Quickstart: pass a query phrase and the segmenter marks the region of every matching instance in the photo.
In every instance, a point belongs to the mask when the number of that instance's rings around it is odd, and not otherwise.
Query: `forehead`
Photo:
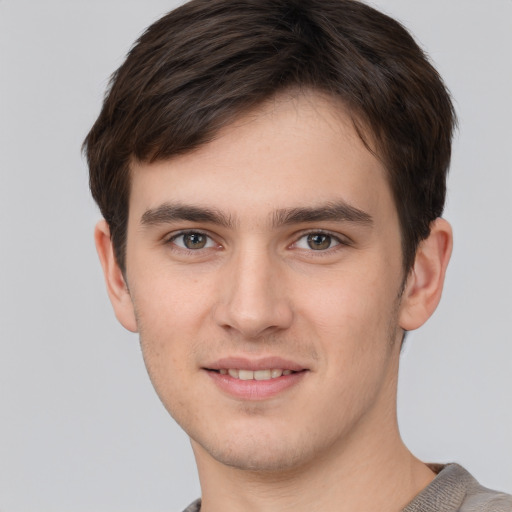
[[[219,132],[214,140],[186,154],[150,164],[136,163],[132,167],[132,192],[130,198],[130,219],[141,216],[147,210],[169,202],[215,208],[235,217],[271,215],[276,210],[344,201],[360,209],[371,210],[378,204],[389,203],[391,196],[384,166],[365,146],[354,127],[352,118],[343,106],[331,99],[317,93],[298,93],[278,96],[237,119]]]

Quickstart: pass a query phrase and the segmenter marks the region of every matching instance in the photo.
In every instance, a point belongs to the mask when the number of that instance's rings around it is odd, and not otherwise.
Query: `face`
[[[212,142],[191,153],[162,162],[134,165],[128,224],[126,279],[130,297],[117,314],[126,327],[139,331],[144,358],[152,382],[165,407],[190,436],[197,456],[240,468],[262,470],[292,468],[347,449],[355,443],[367,443],[393,421],[397,366],[400,340],[401,291],[403,278],[399,223],[384,168],[362,144],[341,106],[314,94],[276,99],[230,125]]]

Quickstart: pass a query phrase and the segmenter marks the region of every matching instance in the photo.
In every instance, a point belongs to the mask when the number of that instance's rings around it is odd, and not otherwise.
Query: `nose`
[[[223,328],[230,331],[235,331],[245,339],[253,340],[287,329],[291,325],[293,318],[293,312],[286,288],[283,270],[268,251],[255,249],[243,251],[233,257],[223,273],[223,282],[219,284],[219,302],[215,309],[215,321]]]

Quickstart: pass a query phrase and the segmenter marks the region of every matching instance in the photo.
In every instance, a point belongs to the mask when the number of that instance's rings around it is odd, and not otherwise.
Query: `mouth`
[[[251,380],[262,381],[274,379],[284,376],[290,375],[293,373],[298,373],[288,369],[273,369],[251,370],[230,368],[228,369],[223,368],[218,370],[211,370],[217,372],[221,375],[228,375],[233,378],[245,381]]]
[[[244,400],[260,400],[269,399],[285,391],[298,385],[310,370],[296,363],[277,358],[268,358],[250,361],[244,358],[225,358],[203,368],[220,390],[233,398]]]

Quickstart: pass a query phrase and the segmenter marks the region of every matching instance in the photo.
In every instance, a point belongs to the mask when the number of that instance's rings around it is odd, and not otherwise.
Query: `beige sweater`
[[[402,512],[512,512],[512,496],[488,489],[482,486],[462,467],[456,464],[450,464],[445,466],[439,465],[429,465],[437,473],[437,477],[421,492],[411,502]]]

